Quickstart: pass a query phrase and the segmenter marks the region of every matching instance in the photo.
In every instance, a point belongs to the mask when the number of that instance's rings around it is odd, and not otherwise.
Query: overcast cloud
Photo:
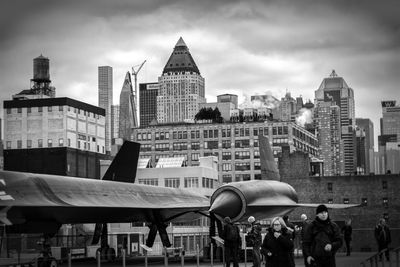
[[[244,92],[248,95],[270,92],[277,98],[282,98],[287,90],[294,96],[302,95],[305,100],[314,99],[314,92],[333,69],[354,89],[357,117],[370,118],[374,124],[376,134],[379,130],[380,100],[394,99],[400,102],[399,86],[400,82],[400,1],[357,1],[353,0],[319,1],[314,0],[272,1],[176,1],[148,0],[139,1],[125,0],[68,1],[48,0],[2,0],[0,6],[0,100],[8,100],[14,94],[29,88],[33,72],[33,58],[42,54],[50,59],[50,75],[58,97],[65,96],[97,105],[97,66],[112,65],[114,73],[114,103],[117,104],[124,77],[131,67],[147,60],[138,77],[138,82],[156,82],[180,35],[184,39],[206,82],[206,95],[208,102],[216,101],[217,94],[234,93],[239,95],[239,102],[244,100]]]

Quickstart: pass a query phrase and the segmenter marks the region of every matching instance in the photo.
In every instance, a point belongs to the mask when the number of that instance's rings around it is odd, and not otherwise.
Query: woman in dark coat
[[[281,217],[277,217],[272,220],[271,227],[268,231],[264,239],[262,246],[262,251],[265,256],[266,260],[266,267],[295,267],[292,250],[294,246],[292,238],[292,234],[287,231],[285,222]]]

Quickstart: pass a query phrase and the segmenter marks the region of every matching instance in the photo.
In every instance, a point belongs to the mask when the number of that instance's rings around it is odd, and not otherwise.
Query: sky
[[[98,106],[98,66],[107,65],[113,67],[114,104],[118,104],[120,92],[126,72],[146,61],[138,76],[138,83],[157,81],[180,36],[184,39],[205,81],[206,98],[208,102],[215,102],[217,95],[227,93],[237,94],[241,103],[250,95],[269,93],[279,99],[289,91],[293,97],[302,96],[305,101],[314,99],[314,92],[333,69],[353,88],[355,96],[356,117],[370,118],[374,124],[375,138],[379,132],[379,119],[382,115],[380,100],[396,100],[400,105],[400,1],[350,0],[275,0],[271,1],[159,0],[71,0],[67,1],[51,0],[1,0],[0,6],[0,116],[2,112],[3,100],[12,100],[12,95],[30,87],[30,80],[33,76],[33,58],[42,55],[50,59],[50,76],[58,97],[69,97]]]

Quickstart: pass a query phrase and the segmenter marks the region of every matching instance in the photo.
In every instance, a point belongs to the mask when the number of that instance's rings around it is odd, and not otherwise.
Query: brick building
[[[377,245],[374,238],[374,228],[379,218],[383,216],[387,218],[389,227],[391,228],[392,240],[391,247],[396,247],[400,246],[400,195],[397,193],[400,188],[400,175],[361,175],[339,176],[309,176],[310,170],[310,161],[308,155],[300,151],[296,151],[290,154],[288,149],[284,148],[282,154],[279,160],[279,169],[281,177],[281,181],[288,183],[294,187],[298,194],[300,204],[301,203],[364,203],[366,206],[347,209],[330,210],[330,215],[332,219],[342,225],[346,219],[352,218],[353,236],[352,246],[354,251],[360,251],[377,250]],[[315,208],[300,208],[293,211],[290,215],[291,220],[295,222],[300,220],[300,214],[305,213],[311,219],[315,217]]]

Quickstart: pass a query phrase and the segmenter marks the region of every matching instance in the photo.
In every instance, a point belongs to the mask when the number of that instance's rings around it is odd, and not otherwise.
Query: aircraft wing
[[[186,220],[196,218],[193,212],[209,209],[209,198],[187,190],[108,181],[71,177],[16,172],[0,171],[0,221],[7,225],[25,225],[33,231],[39,225],[43,226],[39,230],[58,226],[62,224],[108,222],[125,222],[144,221],[149,222],[158,221],[167,222],[171,220]]]
[[[298,207],[302,207],[317,208],[320,204],[324,204],[328,209],[345,209],[355,207],[360,207],[364,205],[362,204],[334,204],[316,203],[297,203]]]

